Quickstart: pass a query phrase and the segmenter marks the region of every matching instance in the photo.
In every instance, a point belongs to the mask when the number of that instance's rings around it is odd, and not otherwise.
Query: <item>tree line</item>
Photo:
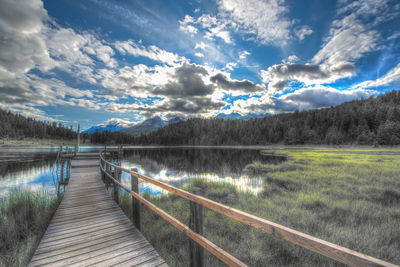
[[[253,145],[284,144],[351,144],[372,145],[376,144],[383,145],[400,145],[400,91],[393,91],[363,100],[356,100],[333,107],[321,109],[269,116],[247,120],[202,119],[196,118],[169,125],[149,134],[134,139],[134,144],[183,145]]]
[[[36,138],[41,139],[45,138],[56,139],[71,139],[76,138],[76,132],[72,130],[72,126],[68,127],[65,126],[60,123],[35,120],[34,118],[25,117],[19,114],[15,114],[11,112],[0,109],[0,138],[7,138],[19,139],[28,138]]]
[[[81,134],[82,143],[103,144],[164,145],[257,145],[280,144],[326,144],[399,145],[400,141],[400,91],[394,91],[363,100],[356,100],[333,107],[321,109],[268,116],[261,118],[254,118],[247,120],[206,119],[194,118],[168,125],[149,134],[136,137],[125,133],[104,131],[90,134]],[[70,128],[64,126],[60,123],[39,121],[6,111],[0,109],[0,137],[21,138],[25,137],[44,138],[60,138],[69,139],[76,138],[76,133]]]

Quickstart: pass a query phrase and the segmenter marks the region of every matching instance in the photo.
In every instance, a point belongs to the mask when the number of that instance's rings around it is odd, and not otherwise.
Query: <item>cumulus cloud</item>
[[[345,90],[341,91],[331,87],[317,85],[319,86],[306,87],[295,91],[295,92],[286,94],[279,97],[275,97],[267,94],[263,94],[260,96],[255,96],[245,100],[240,99],[235,101],[229,111],[242,114],[255,113],[262,114],[269,113],[273,114],[291,112],[298,110],[307,110],[328,107],[338,105],[344,102],[354,100],[367,98],[372,95],[377,93],[377,91],[360,89],[352,90]]]
[[[0,47],[0,78],[5,77],[12,78],[18,73],[26,73],[35,68],[45,71],[50,69],[55,65],[48,52],[45,40],[45,33],[49,19],[47,12],[43,7],[43,3],[39,0],[33,0],[28,2],[21,0],[5,0],[1,2],[0,17],[0,34],[1,38]]]
[[[297,105],[299,110],[305,110],[325,107],[334,106],[338,105],[344,102],[361,99],[365,99],[372,95],[378,92],[371,90],[358,89],[352,90],[345,90],[341,91],[334,88],[320,85],[312,87],[304,88],[295,91],[295,92],[283,95],[278,99],[285,101],[289,101]]]
[[[295,55],[291,55],[289,56],[285,59],[282,60],[283,63],[294,63],[299,61],[300,59]]]
[[[270,67],[266,70],[261,70],[261,75],[264,83],[268,83],[269,94],[273,94],[282,90],[286,88],[288,82],[292,80],[296,80],[308,85],[327,82],[331,82],[346,75],[350,76],[355,70],[353,66],[349,64],[342,64],[336,65],[331,68],[327,68],[324,66],[312,64],[305,64],[287,63],[285,64],[280,64],[274,65]]]
[[[262,44],[276,44],[283,45],[287,43],[290,38],[290,29],[291,23],[287,16],[288,8],[284,5],[282,1],[266,0],[268,1],[256,0],[220,0],[218,4],[218,8],[220,15],[228,20],[233,22],[233,28],[244,33],[254,35],[257,40]]]
[[[203,42],[199,42],[198,44],[197,42],[194,49],[199,49],[204,50],[208,47],[210,46],[208,45]]]
[[[263,82],[268,83],[268,88],[271,95],[286,88],[289,81],[298,81],[308,85],[315,85],[325,83],[330,83],[340,79],[351,77],[356,74],[355,62],[361,58],[366,54],[379,49],[378,43],[380,39],[380,35],[375,26],[391,17],[391,11],[387,7],[387,1],[378,2],[369,0],[367,1],[352,1],[352,3],[347,3],[347,1],[340,1],[337,13],[337,17],[332,23],[329,33],[323,46],[314,56],[309,63],[303,64],[295,64],[297,58],[288,59],[283,61],[284,64],[273,65],[266,70],[261,71]],[[294,30],[300,40],[305,37],[305,33],[313,31],[307,27],[301,27]]]
[[[186,15],[184,19],[179,21],[179,25],[180,25],[179,29],[182,31],[190,34],[193,35],[197,34],[198,30],[197,28],[192,25],[191,24],[195,22],[194,18],[189,15]]]
[[[196,52],[195,55],[196,57],[200,57],[200,58],[204,57],[204,54],[199,52]]]
[[[298,27],[294,29],[295,34],[300,41],[304,40],[306,36],[312,34],[313,32],[313,30],[307,25],[303,25],[305,26]]]
[[[97,84],[97,78],[94,71],[97,64],[100,62],[104,63],[108,67],[113,68],[118,65],[116,61],[113,57],[115,51],[109,46],[104,44],[91,34],[86,33],[80,34],[69,28],[63,28],[56,26],[56,28],[52,28],[48,30],[47,39],[48,51],[53,58],[55,59],[57,68],[85,81],[90,83]]]
[[[194,64],[189,64],[185,63],[180,67],[175,69],[175,73],[171,75],[171,79],[165,84],[152,90],[153,94],[167,96],[203,96],[212,94],[214,90],[214,86],[211,84],[205,84],[204,79],[205,76],[208,75],[208,71],[204,67]]]
[[[217,84],[220,88],[230,90],[236,91],[241,91],[245,93],[249,93],[260,92],[265,91],[265,87],[254,83],[248,80],[238,81],[234,81],[224,75],[220,73],[219,73],[209,79],[211,80],[210,81]]]

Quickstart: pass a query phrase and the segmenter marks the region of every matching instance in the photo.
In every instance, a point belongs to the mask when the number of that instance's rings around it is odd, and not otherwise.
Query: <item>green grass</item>
[[[287,147],[275,147],[265,152],[286,155],[289,160],[279,165],[266,165],[256,162],[246,166],[247,172],[252,175],[264,177],[264,189],[257,195],[247,192],[240,192],[231,185],[194,180],[185,189],[225,204],[330,242],[400,265],[400,150],[395,148],[389,149],[342,148],[312,147],[305,148]],[[204,208],[204,235],[213,242],[251,266],[336,266],[338,263],[312,252],[271,236],[267,234]],[[171,266],[188,266],[187,238],[152,212],[142,207],[142,232]],[[183,222],[187,224],[189,216],[189,202],[173,195],[154,197],[147,196],[152,202]],[[130,197],[125,195],[121,197],[121,206],[130,215]],[[217,266],[221,264],[215,257],[206,254],[206,266]]]
[[[39,192],[35,193],[22,191],[14,191],[5,199],[0,202],[0,266],[26,266],[29,262],[41,238],[44,233],[51,218],[61,200],[59,198],[50,196],[45,192]]]

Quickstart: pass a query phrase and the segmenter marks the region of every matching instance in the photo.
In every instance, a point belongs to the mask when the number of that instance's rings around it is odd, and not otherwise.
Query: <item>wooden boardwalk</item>
[[[80,153],[72,163],[72,172],[68,187],[61,203],[55,214],[32,259],[29,266],[119,266],[167,266],[165,262],[125,215],[119,207],[107,193],[104,185],[100,177],[98,153]],[[98,159],[93,159],[96,154]]]

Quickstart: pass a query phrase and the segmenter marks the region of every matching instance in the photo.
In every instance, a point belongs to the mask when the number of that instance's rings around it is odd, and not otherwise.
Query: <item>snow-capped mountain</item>
[[[224,113],[220,113],[214,118],[231,119],[238,119],[247,120],[253,118],[258,118],[267,116],[272,114],[267,113],[263,114],[257,114],[251,113],[244,115],[242,115],[238,113],[232,113],[228,114]]]
[[[106,130],[111,132],[120,131],[126,128],[130,127],[134,125],[134,123],[129,121],[116,118],[113,118],[104,123],[93,126],[86,130],[81,133],[92,133],[97,132],[95,131],[101,132]]]
[[[160,116],[156,116],[154,117],[146,120],[140,123],[125,129],[121,130],[121,132],[127,133],[133,135],[138,136],[142,134],[147,134],[152,132],[158,129],[159,128],[163,127],[172,123],[176,123],[181,121],[183,120],[179,117],[175,117],[169,120],[163,120]]]

